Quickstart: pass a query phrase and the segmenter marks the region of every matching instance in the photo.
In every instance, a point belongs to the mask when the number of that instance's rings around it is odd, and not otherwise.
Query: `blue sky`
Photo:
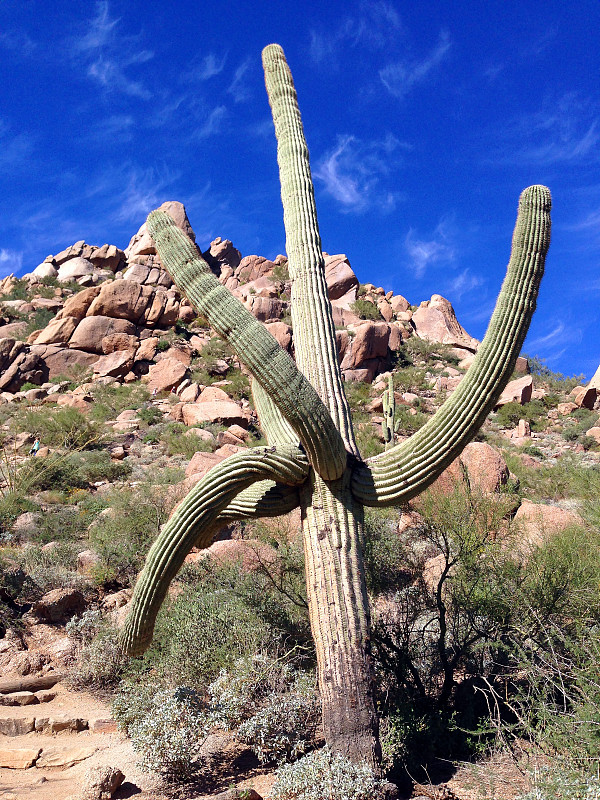
[[[285,250],[273,132],[260,64],[261,47],[273,41],[283,45],[296,82],[312,162],[323,246],[329,253],[346,252],[360,280],[384,286],[417,303],[438,292],[452,301],[461,322],[473,336],[482,338],[507,264],[519,192],[530,183],[546,183],[553,193],[553,238],[538,307],[524,351],[544,357],[554,370],[591,376],[600,362],[600,7],[598,0],[567,3],[502,0],[425,3],[371,2],[215,2],[143,3],[136,0],[80,3],[39,0],[0,0],[0,275],[30,271],[45,258],[77,240],[125,247],[152,208],[171,198],[184,202],[201,247],[218,235],[231,239],[244,255],[255,253],[271,257]]]

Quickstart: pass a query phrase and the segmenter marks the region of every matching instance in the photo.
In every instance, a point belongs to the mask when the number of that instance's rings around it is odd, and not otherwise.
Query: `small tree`
[[[301,507],[310,618],[316,649],[325,739],[332,749],[356,761],[364,760],[377,768],[381,758],[370,648],[370,619],[363,559],[363,507],[405,504],[433,482],[457,456],[481,426],[511,376],[533,313],[550,238],[550,193],[545,186],[533,186],[522,192],[507,274],[484,341],[460,386],[424,427],[406,441],[365,462],[357,449],[336,350],[335,332],[328,295],[308,155],[294,85],[282,48],[271,44],[263,52],[266,85],[275,125],[292,294],[292,317],[296,358],[295,363],[261,324],[217,280],[194,246],[163,211],[151,212],[147,224],[162,261],[195,308],[232,347],[251,373],[255,406],[269,446],[238,453],[215,467],[199,482],[180,505],[153,546],[135,588],[132,607],[122,635],[128,653],[141,653],[151,640],[156,616],[169,586],[192,546],[208,547],[218,529],[229,520],[281,515]]]

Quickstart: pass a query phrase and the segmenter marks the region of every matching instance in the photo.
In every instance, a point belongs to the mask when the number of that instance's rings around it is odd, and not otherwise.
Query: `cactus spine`
[[[208,546],[218,526],[226,520],[274,515],[301,507],[310,619],[316,647],[325,739],[334,750],[377,767],[380,757],[369,635],[370,620],[363,559],[363,505],[380,506],[405,502],[431,484],[477,432],[510,377],[533,313],[549,242],[550,224],[550,191],[536,185],[522,192],[508,271],[490,325],[474,363],[456,391],[416,435],[364,463],[356,445],[336,353],[334,327],[327,292],[308,153],[292,78],[281,47],[270,44],[263,52],[265,80],[275,126],[292,290],[292,318],[297,359],[295,364],[268,333],[214,277],[191,244],[165,213],[152,212],[147,223],[163,262],[182,291],[222,337],[226,338],[253,376],[254,402],[270,446],[236,454],[212,469],[181,504],[153,546],[135,589],[132,607],[122,636],[128,652],[141,652],[150,640],[157,610],[186,553],[193,545]],[[393,445],[393,385],[389,386],[386,400],[387,445]]]

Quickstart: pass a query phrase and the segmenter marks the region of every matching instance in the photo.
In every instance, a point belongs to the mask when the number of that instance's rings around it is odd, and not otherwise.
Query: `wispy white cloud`
[[[227,52],[220,58],[212,53],[208,53],[202,60],[200,64],[186,72],[186,80],[192,80],[205,81],[219,74],[223,71],[227,58]]]
[[[563,321],[558,321],[548,332],[526,340],[524,351],[531,355],[536,355],[546,359],[550,359],[555,360],[559,358],[568,350],[569,346],[581,342],[583,334],[582,329],[574,325],[568,325]]]
[[[592,160],[597,162],[600,157],[600,115],[597,102],[581,96],[574,92],[569,92],[559,97],[548,98],[541,109],[535,113],[523,115],[509,122],[502,132],[495,163],[518,163],[529,162],[534,164],[573,163]]]
[[[384,0],[379,0],[375,2],[360,2],[359,14],[343,18],[335,30],[310,30],[309,54],[312,60],[318,64],[335,59],[338,53],[345,47],[355,47],[361,45],[376,49],[384,47],[392,38],[396,37],[402,26],[400,17],[394,6]]]
[[[31,56],[37,49],[37,43],[30,37],[28,33],[22,30],[11,30],[0,33],[0,46],[8,50],[19,59]]]
[[[194,132],[194,138],[199,139],[207,138],[220,132],[224,120],[228,113],[227,109],[224,105],[219,105],[212,109],[212,110],[204,121]]]
[[[456,260],[456,249],[451,231],[451,221],[444,217],[436,227],[431,237],[426,239],[419,238],[413,228],[409,230],[404,243],[410,266],[414,270],[415,278],[422,278],[430,267],[442,264],[450,264]]]
[[[443,61],[451,47],[451,42],[448,32],[441,31],[437,45],[426,57],[420,60],[406,61],[401,61],[390,64],[380,70],[379,75],[382,82],[388,91],[395,97],[402,99],[417,85],[425,81]]]
[[[19,274],[22,268],[23,256],[23,252],[4,248],[0,248],[0,278],[13,273]]]
[[[384,210],[392,210],[398,197],[395,192],[382,189],[381,179],[389,173],[391,166],[397,167],[400,162],[398,150],[408,147],[389,133],[384,139],[370,142],[363,142],[353,136],[339,136],[335,147],[317,162],[314,175],[323,185],[326,192],[339,202],[343,212],[360,212],[369,207],[378,206]]]
[[[71,48],[86,60],[86,74],[108,92],[116,91],[126,95],[147,100],[153,95],[141,80],[130,77],[127,73],[128,68],[146,63],[154,57],[154,52],[137,47],[139,37],[121,35],[116,30],[121,19],[110,17],[109,3],[105,0],[96,3],[96,14],[91,21],[87,23],[85,35],[73,38]]]
[[[451,280],[449,284],[449,288],[452,294],[452,301],[458,301],[466,294],[473,291],[476,288],[482,286],[484,282],[482,277],[473,274],[469,268],[466,268]]]
[[[239,103],[248,99],[251,93],[245,78],[251,63],[251,59],[248,58],[238,66],[234,73],[234,76],[227,90],[227,91],[233,98],[234,102]]]
[[[0,165],[4,173],[20,173],[26,165],[30,162],[34,149],[34,139],[29,135],[25,133],[12,134],[8,125],[2,130],[0,120]]]

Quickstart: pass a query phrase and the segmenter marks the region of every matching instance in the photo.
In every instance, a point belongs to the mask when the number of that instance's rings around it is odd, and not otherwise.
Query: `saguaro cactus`
[[[452,396],[412,438],[365,462],[357,449],[337,358],[332,314],[327,292],[308,153],[292,78],[281,47],[271,44],[262,52],[266,84],[275,126],[292,292],[292,317],[296,355],[295,363],[260,323],[218,282],[190,242],[165,213],[151,212],[147,225],[163,262],[182,291],[219,334],[228,341],[253,376],[253,393],[257,412],[269,445],[238,453],[211,470],[181,504],[153,546],[135,588],[131,611],[124,626],[123,644],[130,653],[140,653],[151,639],[155,618],[170,583],[193,545],[208,546],[219,526],[228,520],[280,515],[298,506],[301,510],[310,618],[316,648],[325,737],[332,749],[377,766],[380,756],[369,637],[370,622],[363,558],[363,507],[405,503],[432,483],[476,433],[510,377],[533,314],[550,238],[550,193],[544,186],[533,186],[522,192],[508,270],[486,336],[468,373]]]
[[[383,406],[383,417],[382,430],[386,450],[393,446],[395,427],[395,399],[392,374],[389,375],[388,382],[388,387],[384,392],[382,400]]]

